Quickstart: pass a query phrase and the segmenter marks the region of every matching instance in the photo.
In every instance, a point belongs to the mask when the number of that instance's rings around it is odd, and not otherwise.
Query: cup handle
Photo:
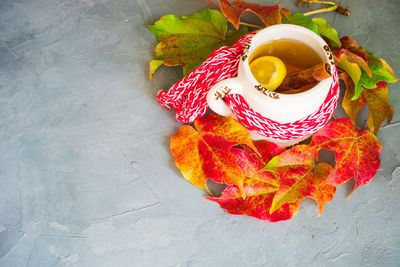
[[[208,92],[207,97],[207,103],[210,108],[216,113],[226,117],[231,116],[235,118],[236,117],[228,106],[223,99],[226,96],[230,94],[239,94],[243,95],[242,85],[237,78],[231,78],[219,82],[213,86],[211,88]]]

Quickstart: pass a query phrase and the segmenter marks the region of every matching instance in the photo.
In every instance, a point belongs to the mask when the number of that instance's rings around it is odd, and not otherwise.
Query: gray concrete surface
[[[298,266],[400,266],[400,83],[390,86],[390,102],[395,108],[393,123],[382,128],[379,137],[383,145],[382,166],[374,180],[368,185],[359,189],[347,200],[350,185],[341,186],[332,202],[327,205],[322,216],[318,218],[315,202],[304,200],[298,215],[292,220],[273,224],[243,216],[232,216],[202,197],[205,193],[185,181],[174,166],[169,150],[169,138],[179,127],[172,113],[160,107],[154,98],[158,90],[167,88],[180,78],[181,69],[163,67],[156,73],[154,81],[148,81],[148,64],[157,42],[145,26],[145,22],[153,23],[164,14],[188,15],[209,6],[202,0],[0,0],[0,178],[0,266]],[[362,45],[386,59],[396,72],[400,74],[400,0],[343,0],[341,5],[350,7],[353,15],[346,17],[330,14],[323,15],[342,35],[351,35]],[[281,0],[281,5],[295,11],[295,0]]]

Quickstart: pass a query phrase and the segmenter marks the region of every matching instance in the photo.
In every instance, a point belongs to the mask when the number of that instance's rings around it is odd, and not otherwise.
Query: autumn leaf
[[[287,203],[283,205],[277,210],[270,214],[270,209],[276,190],[276,188],[271,187],[268,183],[246,177],[244,181],[244,191],[246,195],[246,200],[243,199],[237,187],[233,186],[228,186],[219,198],[206,196],[206,199],[216,202],[229,213],[235,215],[245,215],[272,222],[287,220],[295,216],[298,211],[300,202]]]
[[[247,145],[255,149],[247,131],[241,124],[231,118],[224,117],[214,114],[210,114],[194,122],[195,129],[188,125],[181,126],[176,135],[172,135],[170,146],[176,165],[180,170],[183,176],[194,185],[201,188],[205,188],[206,180],[210,179],[216,182],[225,184],[238,186],[242,197],[245,197],[245,192],[243,186],[244,175],[241,169],[236,163],[236,158],[229,150],[232,146],[243,144]]]
[[[185,76],[192,70],[198,66],[216,49],[222,46],[227,46],[231,45],[238,39],[248,32],[247,27],[242,27],[238,30],[228,30],[226,18],[219,11],[207,9],[194,14],[188,17],[180,18],[174,15],[165,15],[153,25],[148,25],[149,30],[153,33],[159,42],[155,49],[155,60],[150,62],[150,77],[152,78],[155,72],[160,65],[164,64],[168,66],[183,65],[183,75]]]
[[[234,0],[233,4],[230,3],[229,0],[219,0],[220,9],[225,16],[233,25],[237,30],[239,27],[240,18],[243,13],[247,11],[251,12],[255,14],[264,22],[266,26],[268,26],[281,23],[281,14],[279,4],[272,6],[264,6],[260,4],[250,3],[240,0]]]
[[[389,83],[393,83],[398,81],[398,79],[394,77],[394,75],[393,71],[387,63],[382,59],[375,58],[371,58],[371,54],[369,54],[370,58],[368,62],[368,66],[370,67],[371,71],[372,74],[368,77],[361,77],[362,85],[365,88],[370,89],[375,88],[377,83],[381,81],[385,81]]]
[[[370,89],[376,88],[378,82],[385,81],[389,83],[397,82],[397,80],[394,76],[394,72],[384,60],[377,57],[372,53],[368,52],[365,48],[360,47],[352,38],[346,36],[341,39],[342,47],[338,49],[332,48],[333,53],[336,65],[350,76],[354,85],[354,92],[352,100],[355,100],[359,98],[365,88]]]
[[[368,65],[370,67],[372,75],[369,78],[368,75],[363,71],[362,70],[362,74],[358,83],[355,87],[355,93],[352,99],[353,100],[357,99],[361,94],[363,92],[364,88],[368,89],[372,89],[376,88],[378,83],[384,81],[389,83],[393,83],[398,81],[397,80],[394,76],[385,66],[381,59],[377,59],[379,60],[369,60]]]
[[[356,118],[359,111],[364,105],[368,103],[369,109],[368,126],[370,130],[374,132],[376,136],[378,132],[382,123],[387,119],[388,123],[392,120],[393,114],[393,108],[388,102],[388,90],[387,83],[383,81],[376,83],[377,87],[373,89],[368,89],[364,90],[359,98],[355,100],[352,100],[354,93],[354,85],[347,73],[340,74],[341,79],[345,82],[347,89],[344,97],[342,102],[342,106],[346,113],[354,124]]]
[[[305,145],[298,145],[285,152],[275,157],[267,164],[263,170],[270,172],[278,178],[279,182],[279,187],[272,201],[270,212],[273,213],[283,205],[289,203],[298,202],[307,197],[313,198],[318,204],[319,216],[321,214],[326,203],[332,199],[336,191],[336,187],[332,185],[327,184],[326,180],[333,168],[327,163],[317,163],[319,149]]]
[[[366,99],[369,106],[369,117],[367,122],[369,129],[377,135],[378,132],[382,123],[387,119],[388,123],[392,120],[393,114],[393,107],[388,104],[389,97],[388,96],[388,87],[386,81],[382,81],[375,84],[378,86],[373,90],[364,90],[363,94]]]
[[[350,37],[349,36],[345,36],[340,39],[342,45],[341,47],[350,50],[348,51],[356,52],[360,50],[360,48],[356,41]]]
[[[254,145],[260,153],[260,155],[249,147],[245,146],[241,149],[236,147],[231,148],[231,152],[236,156],[238,164],[242,170],[245,176],[244,183],[244,189],[246,196],[245,201],[241,196],[240,192],[236,186],[229,186],[225,189],[220,197],[214,197],[206,196],[206,198],[217,203],[230,214],[241,215],[246,215],[273,222],[291,219],[297,213],[300,202],[287,203],[271,214],[269,213],[273,198],[279,186],[278,181],[275,177],[268,172],[261,170],[271,158],[285,151],[284,149],[273,143],[265,141],[255,141]]]
[[[150,69],[149,76],[150,80],[152,80],[155,72],[163,63],[164,65],[164,61],[162,60],[151,60],[150,63]]]
[[[324,36],[333,42],[334,46],[339,47],[341,46],[341,43],[339,39],[337,31],[332,27],[328,24],[326,20],[321,18],[315,18],[311,20],[318,25],[318,31],[320,35]]]
[[[259,140],[253,142],[259,153],[255,153],[252,149],[252,153],[255,157],[259,156],[260,158],[260,162],[262,162],[264,167],[266,163],[267,163],[274,157],[286,151],[285,149],[274,143],[267,141],[263,140]],[[244,147],[248,150],[246,151],[250,151],[251,148]]]
[[[282,21],[289,21],[290,19],[290,17],[291,13],[289,9],[285,8],[280,8],[281,18],[281,23],[285,23]]]
[[[366,100],[362,94],[358,99],[354,100],[352,100],[352,99],[354,95],[354,84],[353,80],[348,73],[344,72],[342,72],[339,76],[341,80],[343,80],[347,88],[342,102],[342,106],[344,110],[354,125],[358,113],[361,108],[366,104]]]
[[[311,145],[334,151],[336,163],[335,167],[329,175],[326,183],[336,186],[354,177],[355,183],[353,191],[359,186],[365,185],[375,176],[380,165],[380,161],[381,145],[374,134],[368,130],[358,131],[349,118],[343,118],[332,122],[325,126],[312,137]]]
[[[349,50],[342,48],[343,49],[335,50],[333,54],[338,60],[337,61],[338,67],[339,67],[343,69],[347,72],[347,68],[343,67],[341,62],[343,58],[347,61],[357,65],[360,69],[364,70],[370,78],[372,75],[371,70],[367,62],[363,58],[356,54],[349,51]]]

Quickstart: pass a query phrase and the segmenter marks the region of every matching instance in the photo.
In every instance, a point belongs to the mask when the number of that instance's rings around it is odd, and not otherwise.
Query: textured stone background
[[[176,132],[179,125],[174,119],[174,114],[161,108],[154,98],[158,90],[167,88],[180,78],[180,68],[162,68],[156,73],[154,81],[148,81],[148,64],[157,42],[145,26],[145,22],[153,23],[164,14],[188,15],[209,6],[202,0],[1,0],[0,5],[0,175],[0,266],[282,266],[400,266],[400,256],[400,83],[390,86],[390,102],[395,108],[393,123],[382,128],[379,138],[383,144],[382,166],[374,180],[368,185],[357,190],[350,199],[346,198],[352,186],[347,184],[340,187],[333,201],[327,205],[322,216],[318,218],[315,202],[304,200],[298,215],[290,221],[272,224],[243,216],[232,216],[202,197],[205,193],[183,180],[174,165],[168,149],[170,136]],[[362,45],[386,59],[396,72],[400,74],[400,0],[342,0],[342,6],[350,6],[353,15],[346,17],[330,14],[322,15],[343,35],[351,35]],[[296,0],[282,1],[282,6],[295,11]],[[264,0],[264,4],[273,4],[272,0]],[[360,117],[359,124],[363,124],[365,119]]]

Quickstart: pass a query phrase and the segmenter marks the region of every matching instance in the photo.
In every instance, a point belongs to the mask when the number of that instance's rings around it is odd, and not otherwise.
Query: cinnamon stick
[[[298,89],[309,84],[321,81],[331,76],[331,71],[329,63],[320,63],[297,73],[287,75],[282,83],[279,87],[277,91],[283,92],[287,90]]]

